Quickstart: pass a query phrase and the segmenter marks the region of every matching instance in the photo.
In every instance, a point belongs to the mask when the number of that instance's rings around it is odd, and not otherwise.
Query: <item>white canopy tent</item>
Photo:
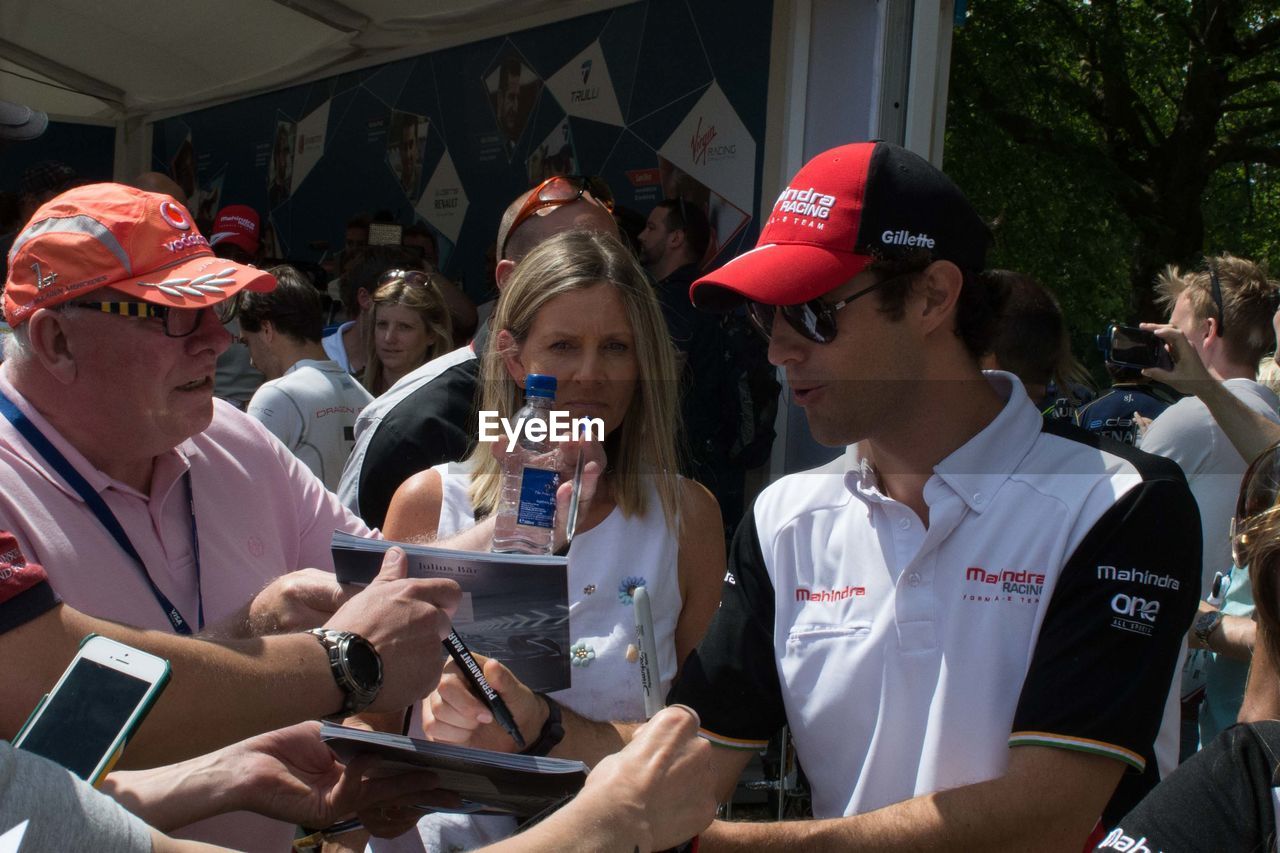
[[[0,98],[45,111],[54,120],[113,126],[116,130],[115,175],[122,179],[151,168],[151,121],[277,89],[615,7],[635,0],[221,0],[217,4],[160,0],[3,0],[0,16]],[[896,141],[941,165],[954,0],[775,0],[760,202],[763,210],[808,156],[845,141],[877,137]],[[773,474],[814,460],[801,416],[785,406],[780,413]]]

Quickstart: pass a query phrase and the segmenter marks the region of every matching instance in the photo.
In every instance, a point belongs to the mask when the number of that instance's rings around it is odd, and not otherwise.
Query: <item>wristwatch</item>
[[[335,681],[346,697],[341,711],[348,715],[360,712],[373,702],[382,686],[383,672],[380,656],[369,642],[355,633],[322,628],[316,628],[306,632],[317,637],[326,650]]]
[[[1209,638],[1219,626],[1222,621],[1224,615],[1221,611],[1215,610],[1198,615],[1193,626],[1193,632],[1197,639],[1207,648],[1209,644]]]
[[[547,756],[555,746],[561,742],[565,735],[562,720],[561,707],[558,702],[546,694],[540,692],[536,694],[544,700],[548,709],[548,716],[536,740],[523,750],[521,754],[535,756]]]

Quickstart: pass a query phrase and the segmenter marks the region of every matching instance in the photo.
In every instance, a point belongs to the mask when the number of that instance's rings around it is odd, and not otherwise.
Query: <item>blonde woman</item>
[[[501,293],[481,367],[481,408],[510,419],[523,402],[522,384],[527,373],[550,374],[558,379],[555,407],[574,416],[603,419],[608,463],[593,500],[580,519],[569,557],[570,637],[573,686],[550,697],[578,713],[594,719],[644,719],[643,694],[631,644],[634,634],[632,592],[645,585],[652,602],[658,648],[660,689],[664,696],[684,658],[698,644],[717,606],[726,563],[719,508],[705,487],[678,476],[675,445],[678,387],[672,346],[652,288],[632,256],[613,237],[570,231],[548,240],[522,261]],[[406,480],[392,500],[383,532],[392,538],[446,534],[494,511],[501,471],[488,446],[481,443],[465,462],[431,469]],[[418,827],[427,850],[466,848],[507,835],[515,829],[510,819],[429,815]],[[533,744],[539,733],[526,732],[526,740]]]
[[[372,297],[372,332],[368,341],[367,359],[362,381],[366,388],[376,396],[385,392],[401,378],[430,359],[449,351],[452,341],[451,319],[436,274],[413,270],[391,270],[383,275]]]

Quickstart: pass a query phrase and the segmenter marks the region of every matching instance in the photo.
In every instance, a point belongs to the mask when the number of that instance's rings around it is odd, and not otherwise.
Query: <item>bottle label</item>
[[[559,479],[557,471],[526,467],[522,474],[519,504],[517,512],[517,524],[551,529],[554,523],[555,505],[555,497]]]

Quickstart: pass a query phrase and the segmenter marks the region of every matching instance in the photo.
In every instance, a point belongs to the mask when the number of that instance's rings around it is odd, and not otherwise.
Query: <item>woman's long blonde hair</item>
[[[500,293],[481,366],[480,410],[497,412],[500,417],[511,419],[523,403],[523,391],[506,369],[498,341],[503,329],[522,347],[541,308],[557,296],[601,285],[616,288],[632,331],[639,372],[635,392],[621,425],[605,440],[613,494],[624,516],[644,515],[648,510],[643,478],[652,476],[667,524],[675,530],[679,487],[675,443],[677,428],[677,377],[673,345],[651,284],[631,254],[612,236],[572,230],[548,239],[521,261]],[[502,471],[487,445],[479,443],[468,460],[473,470],[470,496],[478,517],[492,512],[497,504]]]
[[[375,395],[382,392],[378,389],[383,380],[384,368],[376,352],[376,311],[382,305],[401,305],[414,311],[422,318],[427,336],[430,340],[422,364],[448,352],[452,342],[452,329],[451,320],[441,288],[436,282],[438,274],[412,270],[390,270],[381,277],[372,297],[372,306],[370,312],[370,331],[367,342],[366,365],[361,380],[368,390]]]

